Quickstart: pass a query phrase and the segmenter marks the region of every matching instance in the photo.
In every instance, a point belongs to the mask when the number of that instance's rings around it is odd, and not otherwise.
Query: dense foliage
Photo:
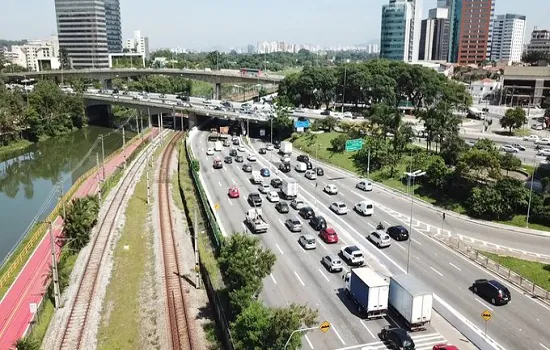
[[[135,80],[117,79],[113,80],[113,87],[120,89],[135,91],[144,91],[153,93],[182,94],[190,96],[192,94],[193,84],[192,80],[179,77],[170,77],[162,75],[153,75],[149,76],[143,76]]]
[[[81,249],[89,242],[92,229],[96,225],[99,208],[99,201],[97,196],[85,196],[87,197],[78,198],[73,200],[66,210],[66,215],[63,230],[63,234],[67,241],[68,246],[73,250],[79,251]]]

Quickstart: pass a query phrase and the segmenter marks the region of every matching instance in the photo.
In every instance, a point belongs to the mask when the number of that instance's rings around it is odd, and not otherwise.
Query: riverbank
[[[34,143],[30,141],[25,139],[20,139],[20,140],[12,142],[5,146],[1,146],[0,149],[0,160],[1,160],[13,153],[17,151],[22,150],[33,144]]]

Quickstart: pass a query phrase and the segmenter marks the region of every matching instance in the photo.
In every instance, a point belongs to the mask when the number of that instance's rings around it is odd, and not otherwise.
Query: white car
[[[530,141],[535,142],[539,140],[539,136],[537,135],[528,135],[530,136],[526,136],[522,139],[525,141]]]
[[[291,202],[290,206],[296,210],[299,210],[304,207],[305,207],[305,203],[301,200],[297,199],[295,199]]]
[[[280,160],[281,163],[290,163],[291,161],[290,157],[281,157]]]
[[[372,184],[370,181],[366,180],[362,180],[356,184],[356,188],[360,189],[364,191],[372,191],[373,189]]]
[[[328,194],[335,195],[338,193],[338,188],[333,184],[326,184],[323,190]]]
[[[364,256],[361,250],[356,246],[346,246],[348,247],[343,247],[341,250],[341,255],[344,260],[350,265],[355,266],[360,266],[364,264]]]
[[[241,146],[238,147],[238,151],[241,152],[245,152],[246,151],[245,147],[241,145]]]
[[[389,247],[391,244],[391,239],[389,235],[385,232],[382,230],[378,230],[371,232],[367,239],[377,246],[379,248],[385,247]]]
[[[310,234],[303,234],[305,235],[301,235],[299,239],[299,242],[302,247],[307,250],[316,248],[316,241],[314,236]]]
[[[255,155],[251,154],[250,153],[247,157],[247,160],[253,162],[255,162],[257,159]]]
[[[348,111],[349,112],[344,112],[343,115],[344,118],[351,118],[353,117],[352,113]]]
[[[207,155],[213,155],[214,153],[214,152],[213,148],[208,148],[206,152]]]
[[[265,147],[267,151],[272,151],[274,148],[275,147],[271,144],[269,144]]]
[[[372,202],[368,200],[364,200],[356,204],[354,208],[356,212],[365,216],[372,216],[374,213],[374,206]]]
[[[540,149],[542,150],[538,150],[537,155],[542,156],[550,156],[550,149]]]
[[[505,152],[508,153],[518,153],[519,151],[520,150],[516,148],[511,145],[504,145],[500,147],[500,150]]]
[[[534,130],[540,131],[544,129],[543,128],[542,124],[534,124],[530,127]]]
[[[270,191],[270,186],[267,184],[262,184],[258,187],[258,191],[261,193],[266,194],[270,192],[269,189]]]
[[[539,144],[550,145],[550,138],[541,138],[534,143]]]
[[[306,171],[305,176],[308,179],[313,180],[317,179],[317,175],[315,170],[311,170],[311,169]]]
[[[278,193],[275,191],[270,191],[269,193],[268,191],[267,197],[266,197],[268,201],[273,202],[271,203],[279,202],[280,200]]]
[[[331,204],[329,208],[330,209],[334,212],[339,215],[342,215],[347,214],[348,210],[349,211],[345,203],[341,202],[335,202]]]

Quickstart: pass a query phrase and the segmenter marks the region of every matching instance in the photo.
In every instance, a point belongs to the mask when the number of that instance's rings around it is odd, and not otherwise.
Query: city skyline
[[[121,0],[122,38],[132,37],[133,31],[138,29],[149,36],[152,49],[168,47],[180,47],[194,50],[215,47],[246,47],[250,44],[255,45],[257,41],[280,41],[319,45],[325,47],[341,45],[359,45],[378,40],[380,35],[380,12],[383,4],[387,4],[388,0],[371,0],[367,3],[356,0],[346,0],[337,7],[327,0],[316,3],[315,11],[311,11],[311,3],[284,0],[276,6],[244,0],[226,6],[208,1],[197,3],[182,3],[175,0],[163,0],[155,2]],[[0,25],[0,37],[13,40],[44,38],[56,33],[54,0],[28,0],[24,2],[9,2],[4,9],[9,15]],[[527,16],[526,43],[533,27],[547,30],[545,16],[550,10],[550,3],[543,0],[529,0],[530,5],[527,9],[515,0],[497,0],[495,14],[511,13]],[[437,6],[437,0],[424,0],[422,6],[422,19],[427,18],[428,10]],[[31,26],[20,26],[25,22],[25,18],[42,18]],[[345,17],[346,26],[341,26],[341,20]],[[244,19],[240,22],[234,19],[240,17]],[[166,25],[158,25],[159,20]]]

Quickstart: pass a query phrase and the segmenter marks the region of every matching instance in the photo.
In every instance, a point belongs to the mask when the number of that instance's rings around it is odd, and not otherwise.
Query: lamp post
[[[346,81],[347,71],[347,67],[344,67],[344,77],[343,84],[342,101],[342,111],[341,109],[342,114],[344,113],[345,95]]]
[[[531,176],[530,188],[528,204],[527,212],[526,217],[526,228],[529,228],[529,221],[531,206],[532,196],[534,179],[536,171],[537,171],[536,157],[534,157],[535,164],[535,168],[532,175]],[[543,191],[545,190],[544,188]]]
[[[60,304],[59,300],[60,296],[59,280],[57,264],[56,256],[55,252],[55,238],[53,232],[53,223],[50,221],[43,221],[40,223],[48,224],[49,226],[50,245],[51,249],[52,265],[52,276],[54,288],[54,305],[55,309],[58,309]]]
[[[305,332],[311,330],[317,329],[318,327],[317,325],[316,327],[312,327],[304,328],[297,329],[292,332],[287,341],[285,344],[284,349],[285,350],[287,349],[288,345],[294,334],[300,332],[300,333]]]
[[[62,205],[62,216],[64,221],[66,217],[65,199],[64,201],[63,194],[64,194],[63,181],[59,181],[58,183],[58,187],[60,191],[60,195],[59,200],[61,201]]]
[[[408,182],[409,192],[411,199],[411,209],[410,213],[409,232],[409,237],[407,257],[407,274],[409,273],[410,261],[412,234],[413,229],[412,227],[413,217],[414,195],[414,180],[418,177],[424,176],[427,173],[421,170],[419,170],[412,172],[404,172],[408,177]]]

